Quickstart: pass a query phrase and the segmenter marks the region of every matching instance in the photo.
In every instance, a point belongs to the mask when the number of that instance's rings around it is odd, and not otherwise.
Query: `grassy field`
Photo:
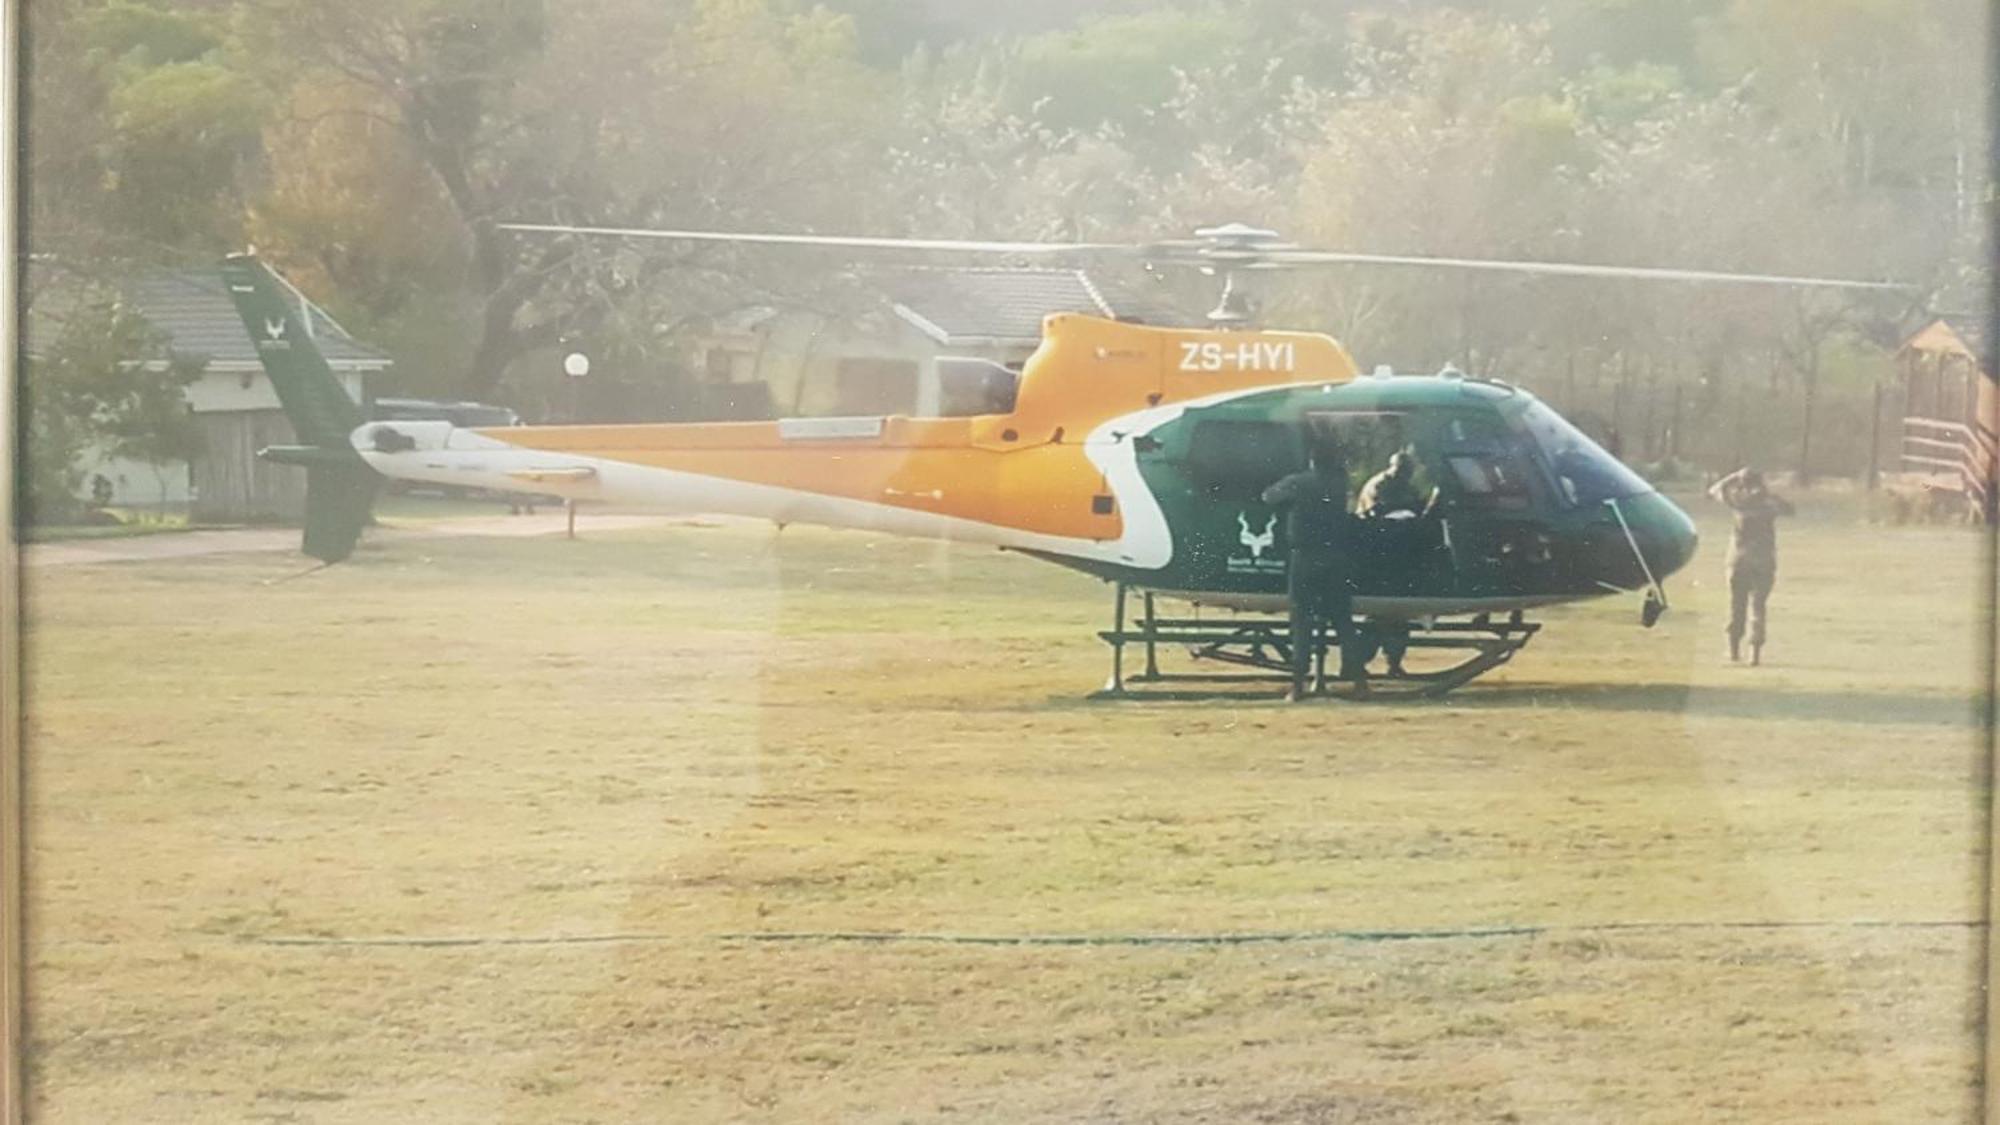
[[[797,528],[678,526],[563,541],[408,540],[294,581],[300,560],[270,554],[37,570],[30,588],[31,1099],[36,1121],[534,1121],[1893,1122],[1971,1120],[1981,762],[1974,716],[1980,539],[1964,529],[1863,527],[1808,504],[1786,534],[1769,667],[1751,670],[1721,660],[1718,524],[1657,630],[1638,629],[1636,598],[1551,611],[1549,629],[1510,668],[1440,703],[1083,703],[1105,676],[1106,587],[1017,556]],[[759,939],[883,931],[926,940]]]

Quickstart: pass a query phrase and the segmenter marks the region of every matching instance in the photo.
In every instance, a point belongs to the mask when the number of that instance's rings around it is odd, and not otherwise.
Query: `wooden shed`
[[[1904,397],[1902,471],[1925,478],[1932,487],[1962,492],[1969,503],[1990,521],[1996,517],[1996,468],[2000,466],[2000,391],[1996,391],[1994,372],[1984,321],[1973,316],[1940,316],[1912,332],[1896,354]]]

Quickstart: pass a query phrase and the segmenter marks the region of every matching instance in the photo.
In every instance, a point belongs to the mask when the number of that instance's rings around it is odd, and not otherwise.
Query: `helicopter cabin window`
[[[1207,499],[1230,502],[1256,502],[1269,485],[1304,466],[1296,427],[1282,423],[1253,420],[1216,419],[1197,422],[1189,438],[1188,471],[1197,490]]]
[[[1526,498],[1528,494],[1525,481],[1514,459],[1502,454],[1450,454],[1446,460],[1462,492],[1470,497],[1486,499]]]
[[[1307,434],[1315,441],[1330,437],[1342,452],[1353,489],[1358,490],[1372,477],[1388,467],[1391,459],[1397,452],[1414,452],[1405,416],[1401,413],[1362,411],[1316,411],[1306,415]],[[1420,494],[1428,493],[1430,486],[1429,469],[1418,459],[1411,486]]]
[[[1446,450],[1443,459],[1456,493],[1455,502],[1468,507],[1523,511],[1533,506],[1528,476],[1528,462],[1520,441],[1492,419],[1460,416],[1450,419],[1445,426]]]

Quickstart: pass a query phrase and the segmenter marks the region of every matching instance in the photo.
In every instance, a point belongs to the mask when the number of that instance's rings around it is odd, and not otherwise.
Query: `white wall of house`
[[[84,475],[78,492],[79,498],[94,501],[95,478],[101,476],[110,483],[112,491],[111,506],[136,508],[153,507],[176,509],[185,506],[191,498],[189,464],[181,460],[158,466],[109,455],[100,450],[87,455],[82,460]]]
[[[114,507],[184,507],[192,501],[190,465],[182,460],[157,466],[112,456],[100,449],[81,457],[82,476],[77,498],[91,501],[96,476],[111,481]],[[275,391],[261,367],[207,370],[187,386],[186,396],[190,409],[196,413],[272,411],[282,409]],[[380,369],[337,371],[335,375],[354,402],[364,402],[367,376]]]
[[[186,394],[190,407],[194,412],[271,410],[282,408],[275,390],[261,368],[230,368],[208,369],[188,386]],[[363,401],[365,372],[350,370],[335,373],[343,388],[356,403]]]

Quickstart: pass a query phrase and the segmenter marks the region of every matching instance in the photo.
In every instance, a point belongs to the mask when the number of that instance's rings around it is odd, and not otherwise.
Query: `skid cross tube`
[[[1123,674],[1123,646],[1128,635],[1124,629],[1127,589],[1123,583],[1115,583],[1114,626],[1112,633],[1105,638],[1112,646],[1112,674],[1102,693],[1109,695],[1124,695],[1126,691]],[[1151,648],[1151,630],[1149,621],[1148,644]]]
[[[1142,591],[1143,616],[1128,629],[1125,602],[1130,589],[1120,583],[1115,601],[1113,628],[1098,634],[1112,649],[1112,675],[1097,698],[1121,698],[1163,693],[1134,692],[1133,684],[1272,685],[1291,681],[1290,619],[1241,615],[1215,618],[1160,615],[1152,593]],[[1370,686],[1424,696],[1440,696],[1508,662],[1542,627],[1515,611],[1501,618],[1485,613],[1458,620],[1361,623],[1364,631],[1379,623],[1412,627],[1404,642],[1410,650],[1465,653],[1465,659],[1445,668],[1408,672],[1397,678],[1370,676]],[[1183,648],[1190,659],[1212,666],[1216,670],[1161,672],[1157,655],[1163,645]],[[1148,656],[1144,673],[1129,679],[1124,675],[1123,646],[1129,643],[1144,644]],[[1314,691],[1323,693],[1329,683],[1347,682],[1325,672],[1326,645],[1317,645],[1313,671]]]
[[[1155,595],[1149,590],[1143,594],[1144,617],[1146,638],[1145,643],[1146,663],[1144,676],[1148,680],[1155,680],[1160,676],[1157,661],[1157,625],[1155,603]]]

